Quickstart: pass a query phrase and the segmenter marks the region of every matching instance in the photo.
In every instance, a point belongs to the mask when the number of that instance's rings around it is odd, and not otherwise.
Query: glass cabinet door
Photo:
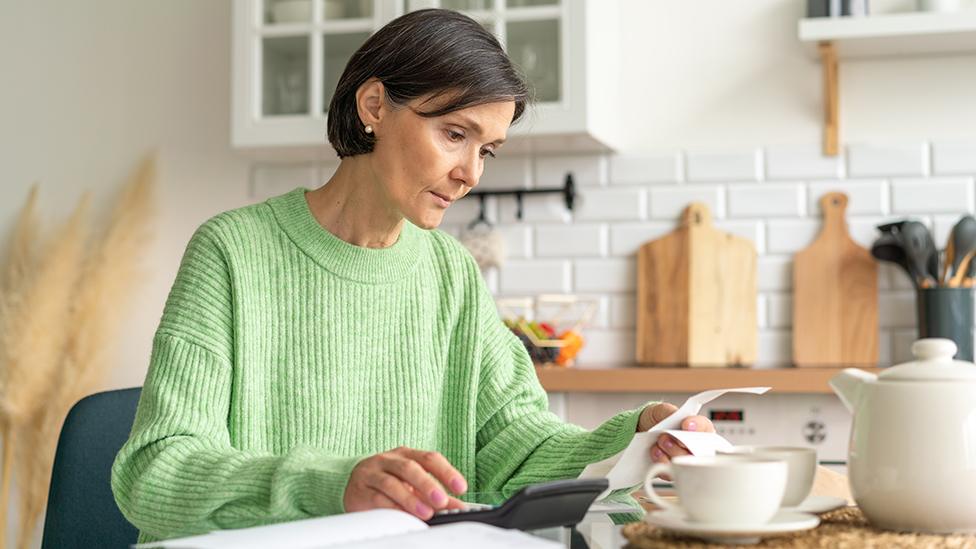
[[[259,87],[259,117],[272,118],[287,116],[321,116],[326,113],[337,83],[351,55],[393,14],[403,12],[403,0],[254,0],[260,7],[260,23],[257,27],[257,40]]]
[[[536,101],[547,103],[561,102],[565,96],[563,77],[563,36],[564,14],[561,0],[411,0],[409,6],[411,10],[430,6],[461,11],[478,21],[497,36],[512,60],[523,72],[535,94]]]

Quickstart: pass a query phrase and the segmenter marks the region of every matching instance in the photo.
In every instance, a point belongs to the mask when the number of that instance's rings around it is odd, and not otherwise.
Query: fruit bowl
[[[544,366],[560,366],[564,367],[573,365],[576,356],[585,343],[581,332],[591,319],[598,305],[596,298],[583,297],[565,294],[545,294],[532,298],[507,298],[495,300],[506,326],[521,340],[534,363]]]

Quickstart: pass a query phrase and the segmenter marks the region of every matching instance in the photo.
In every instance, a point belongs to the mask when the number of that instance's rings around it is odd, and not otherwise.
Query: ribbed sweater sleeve
[[[118,455],[112,469],[112,488],[123,515],[147,536],[165,538],[342,512],[342,496],[350,472],[360,458],[331,456],[322,450],[300,445],[280,455],[236,449],[230,444],[228,421],[233,352],[231,290],[229,273],[216,233],[207,224],[196,233],[189,244],[154,339],[149,369],[130,437]]]
[[[479,307],[480,333],[484,335],[481,345],[481,372],[479,384],[477,422],[477,473],[479,488],[486,491],[500,491],[507,497],[525,485],[557,479],[577,477],[587,465],[610,457],[623,450],[632,440],[643,407],[619,413],[592,431],[562,421],[548,410],[547,396],[540,384],[529,355],[523,345],[500,320],[492,298],[479,277]]]

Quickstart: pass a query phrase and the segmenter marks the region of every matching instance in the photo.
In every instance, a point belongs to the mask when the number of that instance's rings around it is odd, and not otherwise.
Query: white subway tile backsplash
[[[571,287],[570,280],[571,276],[570,265],[568,261],[558,260],[508,260],[501,269],[499,291],[505,295],[511,295],[562,292],[569,292]]]
[[[768,308],[768,326],[772,328],[788,328],[792,326],[793,318],[793,296],[789,293],[769,293],[765,295]]]
[[[878,365],[882,367],[893,365],[893,335],[890,331],[880,330],[878,337],[879,354],[878,355]]]
[[[857,144],[849,145],[847,150],[848,158],[848,177],[899,176],[917,176],[926,175],[928,160],[928,147],[926,143],[880,144]]]
[[[523,196],[523,216],[521,221],[528,222],[556,222],[569,223],[573,217],[571,212],[567,209],[562,195],[552,194]],[[515,223],[519,221],[517,217],[517,202],[515,198],[510,196],[495,197],[498,201],[499,217],[502,223]]]
[[[714,218],[719,219],[725,217],[724,189],[720,186],[704,185],[677,185],[675,186],[667,186],[653,187],[649,190],[650,214],[651,219],[661,219],[677,221],[686,207],[693,202],[705,203]]]
[[[931,178],[929,179],[900,179],[892,182],[892,212],[898,214],[923,213],[960,213],[973,212],[973,178]]]
[[[604,259],[585,259],[575,260],[575,269],[574,273],[575,287],[576,292],[633,292],[636,288],[636,261],[632,259],[614,258]]]
[[[806,145],[787,145],[766,147],[765,152],[766,171],[765,176],[768,180],[782,179],[797,179],[836,178],[843,177],[843,156],[825,156],[819,143]]]
[[[535,158],[535,187],[561,187],[564,183],[567,172],[573,173],[574,183],[579,186],[586,186],[605,185],[607,181],[607,158],[602,155],[575,155],[571,156],[544,156]]]
[[[681,180],[681,156],[678,152],[670,154],[621,154],[611,155],[609,159],[609,180],[612,185],[630,185],[656,183],[674,183]]]
[[[577,358],[578,366],[593,367],[620,365],[633,365],[636,360],[636,342],[634,330],[602,330],[593,329],[585,330],[583,335],[586,341]]]
[[[526,188],[530,186],[531,174],[531,157],[513,155],[495,159],[486,160],[484,170],[476,190],[509,189]]]
[[[823,181],[813,182],[808,185],[808,210],[811,215],[822,216],[820,201],[824,194],[835,192],[843,192],[848,196],[847,215],[883,215],[889,211],[889,205],[888,186],[884,180],[862,180],[860,181]]]
[[[532,257],[532,229],[528,226],[519,224],[500,226],[498,229],[501,233],[504,239],[506,248],[505,251],[506,258],[513,259],[524,259]]]
[[[497,294],[499,290],[499,274],[497,268],[491,268],[486,271],[482,271],[483,276],[485,279],[486,285],[492,294]]]
[[[768,253],[784,253],[795,254],[813,243],[820,231],[822,224],[820,220],[804,219],[775,219],[767,222],[766,244]]]
[[[635,293],[626,293],[628,294],[612,295],[609,298],[609,315],[610,327],[615,328],[632,328],[636,326],[636,301],[637,297]]]
[[[877,228],[877,226],[891,220],[885,218],[877,217],[848,217],[848,230],[851,237],[857,244],[869,250],[876,239],[880,236],[880,232]]]
[[[792,256],[762,256],[758,258],[758,267],[757,284],[759,291],[791,290],[792,286]]]
[[[648,222],[639,224],[627,223],[615,223],[610,226],[610,254],[615,256],[636,254],[638,250],[643,244],[666,235],[677,227],[676,223],[664,222]]]
[[[933,174],[938,175],[976,175],[976,142],[939,142],[932,145],[933,162]]]
[[[761,294],[757,294],[757,328],[762,329],[768,327],[768,321],[767,300],[765,295],[760,293]]]
[[[754,181],[762,179],[762,159],[761,151],[757,149],[742,151],[714,152],[705,151],[686,153],[686,179],[691,182],[708,181]]]
[[[917,330],[907,330],[896,330],[892,332],[892,364],[896,365],[915,360],[911,352],[911,347],[918,336]]]
[[[912,328],[916,326],[916,319],[915,296],[914,292],[879,292],[878,301],[878,311],[879,325],[883,328]]]
[[[619,188],[615,189],[584,189],[581,194],[581,202],[576,219],[582,221],[617,221],[638,220],[646,218],[646,198],[644,189],[630,188]]]
[[[792,255],[812,243],[823,226],[818,199],[827,192],[840,191],[848,195],[847,223],[850,236],[867,249],[879,235],[876,225],[898,218],[915,218],[930,226],[940,248],[960,214],[976,211],[976,143],[937,143],[931,147],[931,170],[939,177],[929,177],[929,147],[925,143],[850,146],[843,157],[823,157],[818,146],[776,146],[736,152],[646,153],[607,155],[514,157],[490,163],[481,183],[487,188],[560,186],[566,171],[573,171],[580,186],[579,209],[570,215],[560,195],[524,196],[524,223],[515,223],[515,198],[497,196],[488,200],[488,216],[503,234],[508,251],[505,266],[484,272],[489,289],[497,295],[514,296],[567,291],[596,298],[599,306],[585,330],[586,343],[578,364],[589,367],[633,364],[636,316],[636,252],[641,245],[676,230],[679,214],[689,202],[704,202],[711,208],[716,228],[751,240],[759,253],[757,308],[759,351],[756,367],[782,367],[792,363]],[[909,346],[915,339],[915,289],[900,267],[879,261],[879,364],[886,365],[910,360]],[[443,229],[457,236],[478,215],[477,199],[454,204],[445,217]],[[280,175],[289,191],[296,173]],[[311,172],[296,171],[313,187]]]
[[[713,223],[717,229],[746,239],[752,242],[758,253],[764,253],[766,245],[764,235],[764,225],[762,221],[750,220],[718,220]]]
[[[607,252],[607,226],[603,224],[575,224],[571,225],[537,225],[535,232],[535,252],[538,257],[585,257],[604,256]]]
[[[792,217],[805,215],[805,201],[804,190],[802,184],[786,183],[760,183],[762,184],[732,185],[728,187],[728,213],[730,217]]]
[[[792,364],[792,335],[790,331],[786,330],[761,330],[758,335],[758,349],[755,367],[760,368],[772,368],[783,367]]]
[[[479,217],[480,211],[480,198],[468,197],[454,203],[446,210],[441,224],[448,225],[454,225],[463,228],[468,226]],[[496,197],[486,197],[485,208],[485,216],[488,221],[493,222],[498,221],[498,202]]]

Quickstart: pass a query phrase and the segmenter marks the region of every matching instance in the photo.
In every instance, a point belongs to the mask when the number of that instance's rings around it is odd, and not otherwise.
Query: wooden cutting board
[[[751,363],[755,361],[757,345],[756,301],[756,251],[750,241],[719,231],[713,226],[711,215],[706,205],[694,202],[683,211],[680,226],[672,233],[643,245],[638,252],[637,361],[643,365],[668,366],[725,366]]]
[[[848,199],[844,193],[835,192],[824,195],[819,201],[824,215],[821,232],[813,243],[794,257],[793,358],[796,366],[876,366],[878,359],[877,263],[868,250],[855,243],[849,236],[845,216]]]

